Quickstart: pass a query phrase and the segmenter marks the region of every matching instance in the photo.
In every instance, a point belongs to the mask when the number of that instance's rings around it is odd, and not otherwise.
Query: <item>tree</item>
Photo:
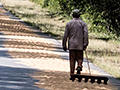
[[[88,13],[91,15],[93,15],[94,18],[92,19],[94,20],[93,23],[94,24],[98,25],[102,25],[107,28],[105,29],[109,31],[107,32],[111,32],[117,34],[115,35],[119,37],[120,35],[120,0],[75,0],[77,1],[71,0],[58,0],[61,8],[61,12],[62,11],[67,14],[70,15],[70,14],[72,10],[77,8],[80,9],[81,13],[81,14]]]

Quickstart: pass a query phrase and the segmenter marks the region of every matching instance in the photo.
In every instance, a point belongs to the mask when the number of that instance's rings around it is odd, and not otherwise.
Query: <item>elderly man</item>
[[[83,21],[80,19],[79,20],[80,14],[80,13],[78,9],[74,9],[76,10],[73,10],[72,14],[73,18],[73,20],[69,21],[66,25],[65,31],[63,39],[63,44],[62,42],[63,48],[64,49],[62,50],[67,51],[66,43],[68,39],[68,48],[69,52],[70,66],[70,76],[71,76],[70,80],[73,80],[74,78],[75,64],[77,60],[78,65],[77,63],[77,69],[76,67],[77,73],[78,74],[80,74],[81,70],[82,71],[83,55],[83,49],[84,51],[87,47],[89,42],[88,41],[88,33],[87,24]]]

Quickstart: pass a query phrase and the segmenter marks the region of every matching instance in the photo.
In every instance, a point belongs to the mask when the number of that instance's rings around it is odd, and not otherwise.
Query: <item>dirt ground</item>
[[[8,53],[12,58],[19,58],[21,59],[20,63],[25,64],[25,65],[35,67],[40,69],[38,70],[43,70],[40,72],[34,72],[34,74],[31,74],[31,77],[38,79],[40,81],[35,85],[41,88],[52,90],[113,90],[114,86],[113,88],[110,84],[107,85],[94,83],[92,84],[89,82],[85,83],[83,79],[81,82],[76,81],[74,82],[73,82],[69,80],[69,61],[61,59],[60,55],[59,55],[55,53],[49,53],[50,50],[52,52],[54,49],[55,51],[54,45],[49,41],[47,41],[43,38],[36,34],[36,32],[34,31],[29,27],[17,21],[15,21],[11,19],[9,19],[9,16],[1,15],[0,16],[0,30],[3,34],[8,36],[9,37],[13,36],[14,37],[19,36],[19,38],[15,39],[17,38],[6,39],[8,40],[4,41],[1,42],[5,48],[9,48],[10,49]],[[97,71],[92,71],[92,73],[99,74]],[[84,68],[83,71],[84,72],[88,72],[88,70]],[[0,8],[0,12],[4,13],[5,11],[1,9]],[[44,50],[42,51],[37,51],[39,50]]]
[[[36,79],[41,80],[37,83],[36,83],[38,87],[51,90],[115,90],[117,89],[113,87],[109,84],[107,85],[101,84],[96,83],[98,82],[92,83],[90,81],[90,80],[86,83],[85,83],[83,78],[81,82],[80,81],[79,83],[77,79],[73,82],[69,80],[69,73],[67,72],[49,71],[44,71],[42,72],[36,72],[33,74],[31,76]]]

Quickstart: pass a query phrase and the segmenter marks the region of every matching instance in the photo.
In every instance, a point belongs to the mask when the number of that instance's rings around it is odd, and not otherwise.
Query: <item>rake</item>
[[[86,81],[87,83],[90,78],[90,82],[93,83],[94,83],[96,80],[98,84],[102,83],[102,80],[104,84],[107,84],[108,80],[109,80],[108,77],[101,75],[95,75],[91,74],[90,67],[87,54],[87,51],[85,49],[85,53],[87,61],[87,62],[89,73],[75,74],[74,73],[74,78],[77,78],[80,83],[83,77],[85,79],[85,83]],[[73,81],[74,81],[74,80],[73,79]]]

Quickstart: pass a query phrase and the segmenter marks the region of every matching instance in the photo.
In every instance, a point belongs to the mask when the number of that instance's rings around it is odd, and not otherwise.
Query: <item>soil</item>
[[[81,82],[78,82],[77,78],[73,83],[70,79],[69,81],[69,73],[65,72],[51,71],[42,71],[40,72],[33,72],[35,73],[31,75],[32,77],[39,80],[38,84],[37,82],[35,86],[39,86],[37,87],[42,88],[50,90],[117,90],[109,84],[108,85],[104,85],[103,83],[101,84],[96,83],[98,82],[92,83],[90,81],[89,79],[89,81],[85,83],[83,78]]]

